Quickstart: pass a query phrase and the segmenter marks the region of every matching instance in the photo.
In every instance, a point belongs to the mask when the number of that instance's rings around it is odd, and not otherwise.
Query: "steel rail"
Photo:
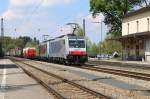
[[[111,98],[98,92],[97,92],[86,87],[74,82],[67,79],[54,74],[44,70],[36,67],[30,64],[26,63],[22,61],[19,63],[22,63],[30,67],[38,70],[50,76],[52,76],[61,80],[76,87],[91,94],[97,96],[95,97],[99,97],[101,99],[111,99]]]
[[[110,65],[111,66],[112,65],[116,67],[121,67],[126,68],[127,67],[131,68],[144,69],[150,70],[150,66],[148,66],[148,64],[145,65],[133,63],[134,64],[130,63],[132,64],[128,63],[119,63],[121,62],[114,64],[110,62],[109,64],[109,62],[105,64],[106,63],[102,64],[101,63],[101,61],[95,61],[97,60],[93,61],[95,60],[90,60],[86,63],[93,65],[103,65],[106,66],[104,65],[109,66]]]
[[[33,78],[42,86],[49,92],[53,94],[57,99],[67,99],[67,98],[58,93],[58,92],[49,86],[37,77],[35,76],[30,72],[25,69],[16,62],[13,60],[13,61],[16,65],[17,66],[21,68],[24,72]]]
[[[80,66],[82,67],[78,67],[78,68],[90,70],[95,71],[107,73],[118,75],[127,77],[134,78],[142,80],[150,81],[150,74],[141,73],[128,71],[120,70],[116,69],[104,68],[100,67],[96,67],[90,66],[92,67],[88,66]]]
[[[134,78],[141,80],[150,81],[150,74],[135,72],[133,72],[125,70],[113,69],[101,67],[94,67],[93,63],[91,67],[91,64],[85,64],[85,66],[78,66],[80,67],[76,66],[71,66],[74,67],[84,69],[95,71],[107,73],[118,75],[127,77]],[[37,63],[44,65],[47,65],[45,64],[34,61]]]

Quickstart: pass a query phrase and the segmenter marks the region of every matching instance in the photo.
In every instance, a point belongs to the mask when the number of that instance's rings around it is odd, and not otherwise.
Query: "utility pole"
[[[2,17],[1,20],[1,37],[4,37],[4,21],[3,23],[4,19]]]
[[[101,21],[101,39],[100,50],[100,54],[102,54],[102,45],[103,47],[102,43],[103,39],[102,40],[103,32],[103,21]]]
[[[85,19],[83,19],[83,34],[84,32],[83,36],[86,36],[85,24]]]
[[[4,44],[4,21],[3,23],[4,19],[2,17],[1,20],[1,34],[0,38],[1,36],[0,43],[0,57],[3,57],[4,53],[4,47],[5,49]]]

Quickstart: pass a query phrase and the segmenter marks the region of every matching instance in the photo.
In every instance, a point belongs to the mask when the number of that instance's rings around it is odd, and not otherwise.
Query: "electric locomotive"
[[[87,56],[86,47],[86,41],[85,37],[77,36],[73,34],[66,34],[68,35],[63,35],[56,38],[52,39],[42,42],[39,46],[39,55],[40,59],[48,60],[49,61],[62,62],[68,64],[83,64],[88,60]]]

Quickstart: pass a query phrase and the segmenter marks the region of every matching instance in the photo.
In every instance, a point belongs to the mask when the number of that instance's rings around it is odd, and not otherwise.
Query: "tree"
[[[107,54],[111,54],[116,51],[116,52],[121,53],[122,50],[122,46],[120,42],[113,39],[114,37],[112,35],[108,35],[104,41],[98,44],[98,48],[101,49],[101,52]]]
[[[11,49],[17,48],[22,50],[25,46],[27,43],[28,42],[30,42],[34,44],[35,46],[38,42],[38,40],[35,41],[33,40],[29,37],[25,36],[25,37],[14,38],[16,39],[9,37],[2,37],[4,38],[0,37],[0,45],[1,43],[0,48],[0,56],[4,54],[2,53],[5,53],[9,51]]]
[[[26,47],[36,47],[37,45],[37,43],[35,42],[27,42],[25,46]]]
[[[77,27],[75,31],[73,32],[78,36],[85,36],[85,34],[83,28],[78,24],[77,23]]]
[[[91,45],[89,49],[89,53],[87,54],[92,55],[97,55],[99,52],[98,46],[94,43],[92,44]]]
[[[93,14],[94,15],[98,14],[99,13],[103,13],[103,14],[105,17],[104,23],[110,27],[110,29],[108,33],[112,34],[116,36],[121,36],[122,24],[122,19],[125,14],[130,11],[135,10],[135,7],[138,6],[142,7],[145,6],[149,5],[149,3],[150,1],[146,0],[90,0],[90,10]]]
[[[22,37],[17,38],[23,40],[23,45],[22,43],[23,47],[21,48],[24,48],[27,42],[32,42],[32,38],[28,37],[29,36],[25,36],[23,37]]]
[[[3,52],[2,47],[2,43],[0,41],[0,58],[3,57]]]

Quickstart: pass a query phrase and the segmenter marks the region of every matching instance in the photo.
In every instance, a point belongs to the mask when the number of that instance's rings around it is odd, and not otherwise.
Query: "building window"
[[[150,23],[149,18],[147,18],[148,26],[148,30],[149,32],[149,27]]]
[[[139,32],[139,21],[136,21],[137,25],[137,32]]]
[[[129,22],[128,24],[128,35],[129,33]]]

